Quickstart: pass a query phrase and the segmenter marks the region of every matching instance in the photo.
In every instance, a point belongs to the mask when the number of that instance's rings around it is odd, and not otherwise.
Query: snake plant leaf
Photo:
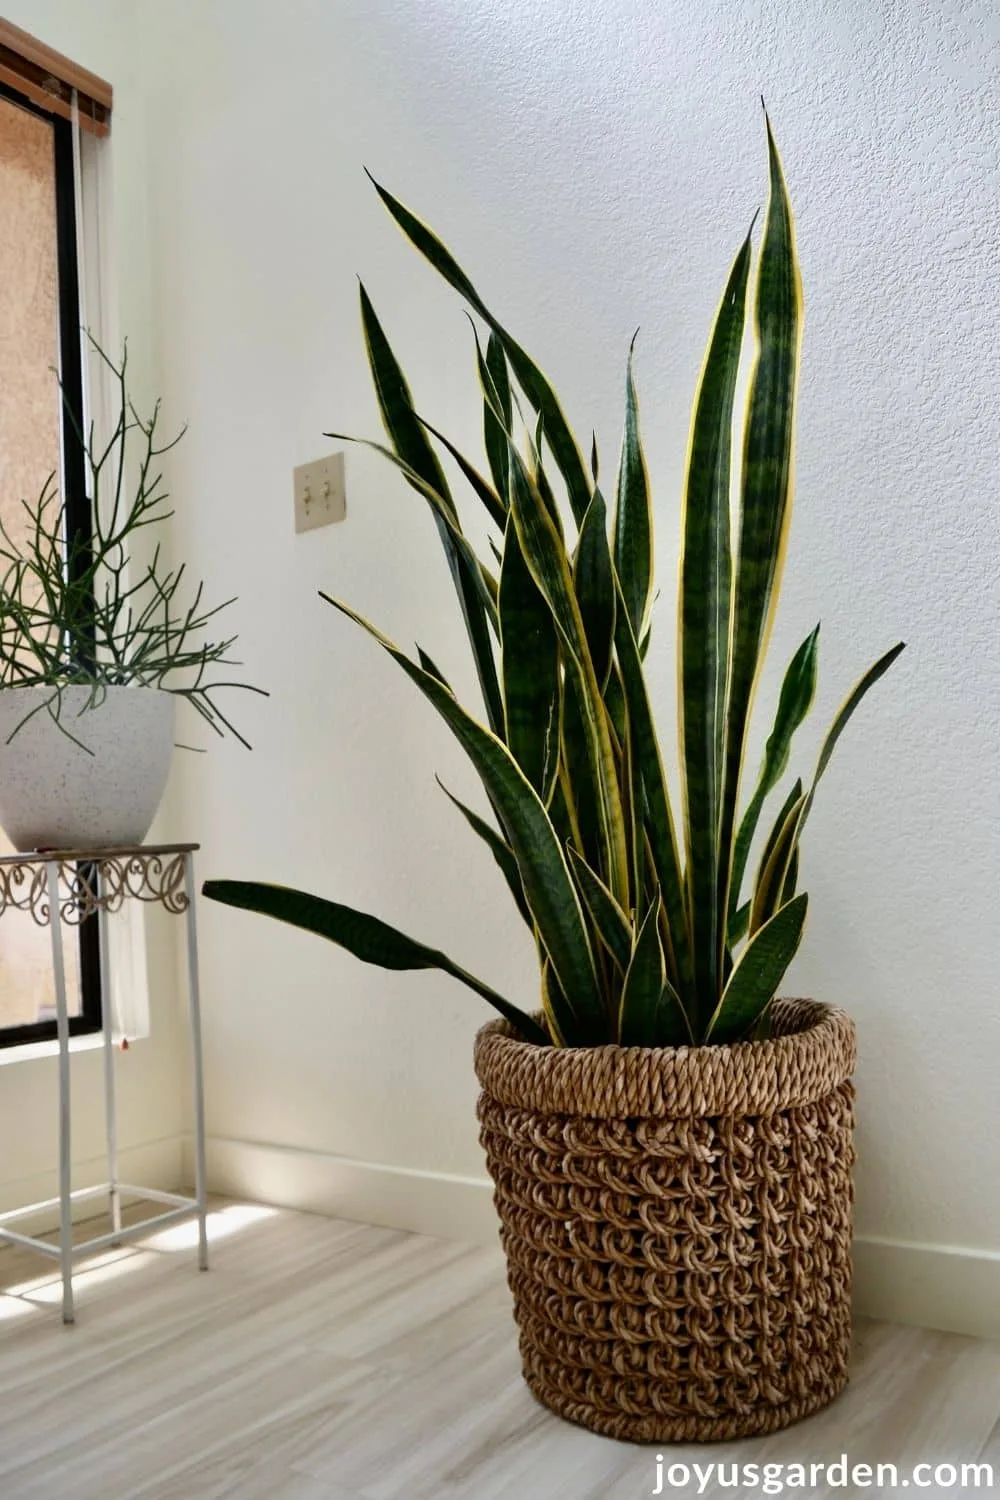
[[[353,438],[345,432],[324,432],[324,438],[333,438],[340,443],[354,443],[365,449],[371,449],[396,467],[411,486],[424,497],[432,510],[442,536],[448,531],[448,544],[457,554],[456,562],[462,569],[462,586],[468,581],[480,598],[487,620],[495,633],[499,635],[499,619],[496,610],[496,596],[499,582],[472,549],[450,503],[412,468],[382,443],[376,443],[370,438]],[[454,576],[454,564],[450,571]],[[486,642],[489,649],[489,635]]]
[[[793,737],[809,712],[816,691],[819,624],[801,644],[792,658],[783,680],[773,728],[767,742],[756,788],[740,825],[733,861],[729,906],[729,924],[731,928],[738,907],[749,853],[766,798],[777,784],[787,767]]]
[[[798,799],[789,806],[763,854],[753,894],[749,922],[749,933],[751,938],[777,911],[781,905],[786,876],[801,825],[801,817],[808,798],[801,794]]]
[[[524,561],[513,520],[508,518],[500,580],[499,605],[505,737],[508,748],[543,801],[548,801],[558,763],[558,745],[561,692],[558,637],[549,607]]]
[[[613,652],[616,605],[616,589],[607,533],[607,514],[600,488],[596,488],[580,530],[574,563],[573,578],[585,632],[596,676],[603,695],[610,672]]]
[[[438,681],[410,659],[376,627],[344,603],[321,592],[321,597],[365,630],[384,648],[438,711],[473,762],[493,806],[497,810],[520,871],[525,897],[574,1017],[579,1035],[599,1040],[603,1034],[603,1004],[584,915],[557,836],[544,805],[501,739],[473,718]]]
[[[419,663],[423,670],[435,678],[443,687],[452,692],[451,687],[443,673],[432,658],[417,643],[416,648]]]
[[[548,605],[564,648],[563,654],[580,713],[595,798],[601,841],[601,869],[606,873],[608,885],[621,904],[627,905],[629,897],[629,861],[615,750],[564,544],[514,443],[509,446],[511,485],[511,511],[523,557]],[[565,987],[565,978],[557,961],[556,970]]]
[[[547,1046],[550,1039],[536,1022],[442,952],[423,945],[375,917],[341,904],[276,884],[227,880],[205,881],[201,892],[207,899],[265,915],[330,940],[364,962],[393,970],[438,969],[452,976],[475,991],[531,1041]]]
[[[537,366],[488,309],[465,272],[434,232],[368,174],[382,201],[401,230],[419,252],[486,322],[503,348],[508,363],[531,405],[544,420],[547,441],[564,480],[575,520],[580,525],[590,500],[590,485],[583,459],[560,404],[551,386]]]
[[[605,707],[618,743],[623,745],[626,737],[626,718],[624,694],[620,673],[614,661],[604,692]],[[617,618],[618,597],[616,588],[616,616]]]
[[[627,971],[631,958],[633,943],[633,931],[627,916],[599,876],[594,872],[571,844],[568,849],[570,868],[585,906],[591,917],[594,930],[622,975]]]
[[[462,530],[441,467],[415,411],[409,387],[363,285],[360,290],[363,327],[370,367],[384,426],[398,457],[438,496],[449,515],[447,520],[436,504],[433,511],[465,621],[489,724],[497,732],[502,726],[502,703],[487,614],[482,597],[482,582],[478,561],[474,568],[465,551],[455,542],[456,531]]]
[[[814,802],[819,783],[830,762],[836,744],[857,708],[870,689],[887,671],[905,648],[905,643],[899,642],[888,651],[867,671],[853,688],[839,710],[822,745],[812,783],[798,810],[788,838],[782,840],[772,853],[768,862],[774,866],[762,876],[766,886],[759,903],[756,891],[750,920],[751,932],[767,911],[769,902],[773,906],[783,893],[797,852],[804,827]]]
[[[730,502],[733,407],[746,314],[746,294],[752,245],[748,234],[735,258],[713,327],[695,401],[690,432],[683,503],[679,601],[680,677],[679,712],[687,865],[686,871],[695,985],[700,1011],[710,1013],[719,996],[724,930],[717,897],[721,861],[719,838],[723,790],[731,583]]]
[[[484,445],[490,470],[497,493],[502,497],[506,507],[508,491],[508,464],[507,437],[513,430],[513,412],[508,368],[502,344],[492,331],[488,339],[485,361],[477,339],[477,360],[484,397],[483,418]]]
[[[635,638],[641,640],[646,630],[653,587],[652,558],[652,505],[648,475],[640,436],[638,404],[633,374],[634,335],[629,352],[626,375],[625,421],[616,490],[616,505],[614,523],[614,562]]]
[[[800,848],[797,842],[792,854],[782,891],[782,904],[788,903],[795,894],[797,888],[800,860]]]
[[[732,951],[736,946],[748,933],[751,907],[751,902],[748,900],[740,906],[728,925],[727,944],[729,963],[726,972],[726,978],[731,970]]]
[[[497,580],[479,559],[462,531],[450,494],[441,494],[393,450],[376,441],[330,430],[323,435],[336,441],[348,442],[374,451],[393,465],[413,488],[425,498],[430,506],[440,529],[444,526],[449,534],[449,545],[456,549],[479,593],[491,624],[497,626],[496,609]]]
[[[616,617],[616,652],[622,683],[630,740],[633,807],[646,809],[645,832],[648,837],[656,876],[662,895],[669,937],[667,958],[668,978],[686,1004],[691,995],[693,980],[687,912],[682,874],[669,794],[653,717],[633,629],[620,584]]]
[[[718,1044],[731,1043],[745,1038],[772,1002],[786,970],[799,946],[807,912],[808,896],[802,893],[780,908],[753,936],[734,967],[707,1033],[707,1040]]]
[[[531,470],[531,474],[553,526],[562,541],[564,537],[564,530],[557,500],[548,479],[541,455],[541,443],[539,442],[534,454]]]
[[[439,441],[453,458],[470,487],[480,500],[495,525],[503,532],[506,522],[506,509],[499,496],[482,475],[449,439],[426,419],[422,417],[418,419],[423,427]]]
[[[812,793],[829,764],[837,742],[857,708],[870,689],[889,669],[905,648],[905,642],[898,642],[876,661],[853,687],[839,710],[823,743],[814,776]]]
[[[596,431],[592,431],[592,439],[590,459],[591,474],[595,487],[599,480],[600,463]]]
[[[503,875],[520,914],[528,926],[534,931],[534,923],[525,899],[517,862],[508,843],[493,827],[452,793],[437,776],[437,781],[441,789],[466,820],[469,826],[486,845]]]
[[[543,952],[541,956],[541,991],[544,1015],[551,1039],[558,1046],[568,1046],[577,1045],[576,1020],[567,1003],[550,960]]]
[[[652,1046],[656,1044],[657,1015],[666,978],[658,927],[660,901],[655,899],[645,914],[636,936],[622,989],[619,1018],[619,1041],[622,1046]]]
[[[564,677],[562,715],[560,730],[560,770],[564,777],[567,810],[572,820],[574,845],[595,868],[602,869],[604,864],[604,850],[596,790],[591,770],[591,757],[588,746],[588,734],[579,700],[578,686],[572,674]]]
[[[802,326],[802,302],[792,214],[777,149],[765,114],[769,163],[770,192],[764,234],[758,265],[755,300],[756,357],[751,379],[744,439],[738,552],[734,580],[724,778],[719,845],[722,855],[717,899],[721,925],[728,911],[736,811],[751,708],[774,613],[782,573],[792,506],[794,421]]]
[[[383,423],[398,457],[439,495],[457,519],[457,514],[443,471],[416,414],[409,387],[363,283],[359,287],[362,323],[369,365]]]

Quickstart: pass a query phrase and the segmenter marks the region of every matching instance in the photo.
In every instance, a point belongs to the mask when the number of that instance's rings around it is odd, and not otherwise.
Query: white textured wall
[[[357,322],[355,272],[363,272],[428,415],[472,443],[477,415],[468,334],[458,306],[399,238],[362,175],[363,162],[434,223],[556,382],[581,433],[597,425],[609,463],[617,446],[624,356],[631,330],[641,324],[638,371],[656,499],[662,591],[651,671],[665,723],[671,707],[677,498],[689,408],[708,326],[731,257],[766,189],[759,92],[767,95],[797,210],[807,305],[796,512],[776,654],[784,659],[818,617],[823,621],[820,708],[802,761],[859,671],[901,635],[910,648],[852,726],[814,810],[803,867],[814,910],[792,987],[850,1007],[861,1033],[859,1226],[868,1235],[1000,1252],[997,893],[1000,864],[997,427],[999,186],[994,105],[1000,22],[979,0],[681,4],[678,0],[410,0],[178,0],[139,8],[151,136],[155,302],[168,404],[192,426],[173,467],[183,547],[217,589],[239,591],[245,662],[273,696],[243,714],[257,749],[222,748],[184,768],[185,826],[204,841],[203,874],[287,880],[361,905],[442,947],[528,1005],[535,987],[531,949],[493,869],[434,787],[434,770],[468,793],[474,780],[431,711],[380,652],[315,598],[320,587],[342,594],[404,643],[417,638],[462,685],[471,687],[457,614],[433,528],[419,501],[372,459],[350,454],[347,525],[297,538],[291,529],[290,468],[326,450],[324,428],[377,432]],[[202,910],[211,1128],[214,1135],[435,1172],[481,1176],[469,1047],[486,1007],[442,977],[381,974],[310,938],[209,906]]]
[[[117,300],[122,326],[131,333],[131,356],[135,393],[145,402],[152,388],[154,353],[147,232],[145,134],[134,6],[127,0],[6,0],[4,17],[112,83],[115,95],[113,184],[117,210],[112,257],[116,264],[110,295]],[[171,919],[154,912],[147,927],[151,986],[151,1035],[119,1059],[119,1133],[124,1173],[135,1180],[164,1185],[179,1178],[181,1160],[180,1141],[189,1115],[179,1042],[175,961]],[[7,1050],[0,1053],[0,1203],[5,1208],[47,1196],[55,1190],[58,1114],[55,1058],[24,1059]],[[98,1050],[75,1056],[72,1070],[74,1158],[79,1186],[107,1176],[101,1161],[104,1144],[102,1059]]]

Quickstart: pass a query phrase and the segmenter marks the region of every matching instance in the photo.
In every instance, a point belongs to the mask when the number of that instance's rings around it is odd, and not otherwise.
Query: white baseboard
[[[488,1180],[384,1165],[322,1153],[211,1136],[207,1142],[207,1172],[209,1191],[287,1207],[459,1241],[497,1245],[497,1223],[492,1202],[492,1185]],[[185,1141],[185,1163],[191,1178],[191,1142]]]
[[[880,1319],[1000,1340],[1000,1254],[988,1251],[974,1251],[959,1247],[912,1243],[865,1236],[854,1240],[855,1304],[857,1311]]]
[[[119,1180],[135,1185],[168,1191],[177,1190],[184,1178],[183,1142],[180,1135],[121,1149],[119,1153]],[[5,1212],[51,1199],[58,1191],[57,1169],[0,1184],[0,1212]],[[107,1180],[108,1174],[106,1157],[102,1156],[73,1162],[72,1185],[74,1189],[92,1187]],[[47,1209],[9,1226],[23,1232],[42,1233],[58,1227],[57,1209]],[[99,1200],[92,1199],[74,1205],[74,1218],[81,1219],[91,1217],[102,1208]]]
[[[497,1244],[497,1225],[489,1180],[394,1167],[280,1146],[215,1137],[207,1142],[208,1180],[210,1191],[342,1218],[491,1246]],[[854,1243],[856,1311],[885,1320],[1000,1339],[1000,1254],[860,1236]],[[185,1162],[190,1180],[190,1140],[185,1142]]]

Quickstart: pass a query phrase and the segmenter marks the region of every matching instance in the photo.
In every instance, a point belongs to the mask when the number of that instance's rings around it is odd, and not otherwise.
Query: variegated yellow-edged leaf
[[[434,706],[468,754],[499,817],[518,864],[526,900],[575,1019],[578,1033],[598,1043],[604,1035],[603,1001],[582,909],[561,846],[542,802],[505,745],[496,735],[475,720],[438,680],[412,661],[372,624],[342,602],[324,594],[320,596],[370,634],[382,646]]]
[[[721,806],[723,792],[731,588],[730,503],[733,407],[744,328],[751,245],[749,234],[736,256],[717,314],[701,374],[691,422],[683,502],[679,605],[679,647],[680,669],[679,718],[687,859],[686,876],[694,971],[694,1016],[696,1026],[710,1016],[718,1000],[724,941],[723,916],[718,907]],[[728,865],[729,850],[721,856]]]
[[[719,843],[722,859],[718,892],[720,925],[728,913],[732,850],[740,782],[752,703],[770,631],[784,560],[792,506],[794,423],[802,327],[802,302],[792,214],[780,161],[770,126],[766,121],[770,186],[768,208],[757,273],[754,320],[757,349],[750,385],[744,437],[738,549],[735,568],[726,731],[725,768]]]
[[[486,322],[501,344],[510,367],[530,403],[544,420],[546,438],[566,485],[571,507],[577,523],[581,522],[590,500],[590,486],[582,456],[554,391],[538,367],[489,310],[466,274],[435,233],[372,177],[377,192],[393,218],[413,245]]]
[[[666,978],[658,928],[659,904],[657,899],[648,909],[638,929],[623,985],[619,1017],[619,1041],[622,1046],[655,1046],[657,1014]]]
[[[506,508],[508,502],[508,437],[513,431],[513,412],[508,370],[502,344],[492,331],[488,340],[485,360],[476,339],[477,357],[484,399],[483,436],[490,470],[496,489]]]
[[[905,643],[900,642],[883,655],[863,676],[852,690],[838,712],[822,746],[811,786],[796,812],[792,825],[774,848],[760,877],[762,888],[760,899],[755,891],[749,927],[752,932],[783,897],[791,868],[797,853],[803,829],[812,807],[819,783],[830,762],[836,744],[854,713],[869,690],[888,670],[904,649]]]
[[[619,586],[619,605],[616,616],[616,648],[629,732],[633,806],[644,813],[645,833],[648,837],[657,880],[662,895],[669,936],[668,977],[686,1005],[694,987],[684,886],[667,782],[635,637]]]
[[[717,1044],[731,1043],[746,1038],[773,1000],[786,970],[799,947],[807,911],[808,898],[804,892],[782,907],[754,934],[731,973],[717,1010],[709,1025],[706,1040]]]
[[[426,419],[419,418],[421,425],[441,443],[455,461],[464,477],[483,505],[493,522],[502,532],[506,523],[506,508],[500,497],[481,474],[450,440]]]
[[[633,931],[627,916],[604,883],[570,844],[568,851],[570,868],[585,906],[590,913],[594,930],[623,976],[630,964],[633,942]]]
[[[732,929],[739,904],[748,857],[766,798],[778,783],[786,768],[794,735],[808,714],[816,690],[819,624],[796,650],[784,676],[773,728],[768,739],[757,785],[740,825],[733,861],[729,905],[729,925]]]
[[[781,904],[786,874],[799,829],[802,812],[807,799],[801,794],[789,807],[763,855],[754,889],[749,921],[750,938],[777,912]]]
[[[649,908],[637,935],[622,991],[619,1015],[619,1040],[621,1045],[657,1047],[686,1045],[690,1040],[687,1022],[679,998],[666,977],[658,930],[659,898]]]
[[[443,536],[447,532],[449,546],[456,555],[455,562],[463,568],[462,583],[467,579],[479,596],[491,627],[498,632],[497,603],[498,581],[479,559],[462,531],[449,492],[442,494],[429,483],[394,451],[375,441],[337,432],[326,432],[325,436],[337,441],[349,442],[375,451],[398,469],[410,485],[428,501]]]
[[[504,838],[481,817],[454,795],[437,777],[440,788],[462,815],[470,827],[485,844],[503,875],[519,912],[529,928],[534,929],[534,923],[525,899],[518,866],[512,850]]]
[[[626,378],[625,420],[616,491],[616,504],[614,524],[614,562],[636,640],[641,640],[646,631],[653,586],[652,508],[649,481],[640,435],[638,404],[633,374],[633,355],[635,340],[634,336],[629,351]]]
[[[629,895],[629,864],[615,750],[565,548],[533,480],[515,447],[510,446],[511,508],[522,553],[538,587],[547,602],[561,640],[566,667],[575,690],[594,793],[602,853],[601,869],[616,899],[627,906]],[[564,716],[570,711],[566,702]]]
[[[607,534],[607,512],[600,488],[596,489],[580,530],[573,569],[573,579],[585,632],[597,679],[603,693],[610,671],[613,651],[616,604],[616,588]]]
[[[409,387],[363,285],[360,290],[362,319],[370,367],[383,421],[392,444],[400,460],[423,481],[425,498],[439,497],[440,504],[431,504],[465,621],[490,727],[498,731],[502,725],[502,705],[487,612],[482,597],[483,585],[478,562],[474,568],[465,551],[455,540],[460,530],[457,514],[439,462],[416,415]]]
[[[205,882],[201,892],[207,899],[274,918],[327,939],[344,948],[360,960],[390,970],[438,969],[456,978],[475,991],[531,1041],[547,1046],[549,1038],[533,1019],[438,950],[427,947],[367,913],[284,886],[257,882],[218,880]]]
[[[558,738],[560,731],[561,691],[558,637],[550,610],[523,558],[513,518],[507,520],[499,595],[501,642],[501,671],[505,716],[505,737],[508,748],[544,802],[548,800],[558,763]]]

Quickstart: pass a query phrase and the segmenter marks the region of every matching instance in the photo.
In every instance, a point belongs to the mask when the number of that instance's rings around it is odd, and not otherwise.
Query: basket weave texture
[[[850,1336],[854,1027],[846,1013],[805,999],[776,1002],[773,1038],[764,1042],[700,1048],[544,1048],[524,1041],[502,1020],[483,1027],[475,1041],[481,1135],[493,1181],[526,1382],[539,1401],[568,1420],[614,1438],[659,1443],[723,1440],[775,1431],[827,1405],[847,1382]]]

